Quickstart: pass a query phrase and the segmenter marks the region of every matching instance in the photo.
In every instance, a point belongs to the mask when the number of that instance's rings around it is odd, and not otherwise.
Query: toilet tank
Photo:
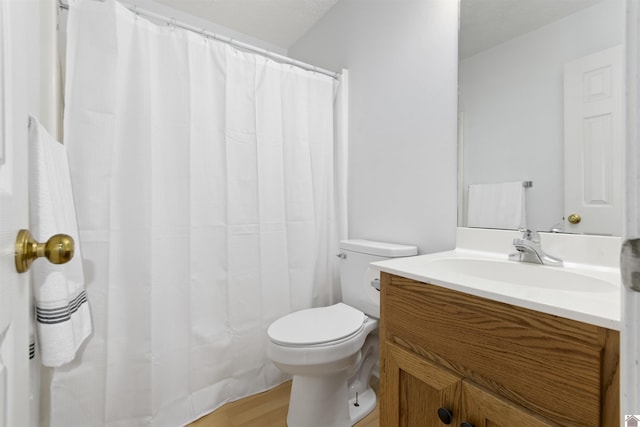
[[[357,239],[352,240],[341,240],[340,245],[341,252],[340,259],[340,276],[342,296],[342,302],[360,310],[370,316],[378,319],[380,315],[380,304],[379,291],[370,285],[372,281],[379,278],[379,271],[371,268],[369,263],[399,257],[403,257],[417,255],[417,247],[413,246]]]

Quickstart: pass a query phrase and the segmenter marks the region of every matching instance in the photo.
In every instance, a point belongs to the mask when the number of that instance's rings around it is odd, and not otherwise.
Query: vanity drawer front
[[[601,423],[601,408],[610,395],[601,391],[603,382],[617,387],[617,361],[609,361],[610,355],[602,349],[609,340],[617,345],[618,332],[489,300],[391,275],[384,275],[382,294],[383,301],[382,326],[383,339],[399,344],[524,407],[562,425],[571,426],[592,426],[617,425],[617,412],[613,409],[605,409],[603,420],[608,416],[612,421]]]

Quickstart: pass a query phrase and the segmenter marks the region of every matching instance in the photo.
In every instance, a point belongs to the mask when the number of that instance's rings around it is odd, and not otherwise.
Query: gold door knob
[[[29,231],[24,229],[19,231],[16,239],[15,250],[15,262],[17,273],[27,272],[33,260],[39,257],[46,257],[52,264],[63,264],[69,261],[73,258],[74,250],[74,240],[70,236],[63,234],[57,234],[53,236],[45,243],[38,243],[34,239]]]
[[[581,222],[581,216],[578,214],[573,213],[575,214],[570,214],[567,219],[572,224],[577,224]]]

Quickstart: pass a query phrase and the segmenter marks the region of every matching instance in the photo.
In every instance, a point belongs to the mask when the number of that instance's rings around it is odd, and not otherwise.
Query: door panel
[[[622,150],[624,126],[624,110],[622,60],[622,47],[618,46],[586,56],[565,64],[564,76],[565,172],[565,231],[572,233],[621,235],[623,164]],[[581,217],[578,223],[572,223],[569,216],[573,214],[577,214]]]
[[[549,427],[558,425],[533,414],[471,383],[463,380],[462,387],[462,418],[461,422],[467,422],[476,427]]]
[[[0,0],[0,426],[27,426],[29,422],[29,332],[28,327],[29,299],[28,274],[17,274],[14,261],[15,241],[18,229],[28,227],[27,158],[27,74],[25,41],[29,36],[25,34],[32,6],[27,2]]]
[[[381,416],[381,425],[389,427],[440,427],[448,424],[442,422],[437,413],[440,408],[447,409],[452,415],[450,425],[457,425],[461,388],[461,377],[437,366],[416,354],[391,343],[386,343],[386,349],[387,353],[384,377],[382,381]]]

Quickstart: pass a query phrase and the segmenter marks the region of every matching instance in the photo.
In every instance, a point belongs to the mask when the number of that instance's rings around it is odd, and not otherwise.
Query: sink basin
[[[509,254],[514,252],[512,242],[520,233],[511,231],[472,229],[459,228],[455,249],[436,253],[378,261],[371,264],[373,269],[428,285],[437,286],[471,295],[614,330],[621,330],[621,274],[619,264],[620,239],[611,237],[548,233],[544,235],[545,246],[552,254],[564,259],[564,267],[549,266],[509,260]]]
[[[467,283],[474,281],[490,281],[512,286],[521,286],[536,288],[552,289],[558,291],[583,292],[595,293],[619,292],[619,287],[607,280],[584,274],[566,267],[550,267],[531,263],[485,259],[463,258],[437,258],[427,262],[425,266],[433,277],[448,281]]]

